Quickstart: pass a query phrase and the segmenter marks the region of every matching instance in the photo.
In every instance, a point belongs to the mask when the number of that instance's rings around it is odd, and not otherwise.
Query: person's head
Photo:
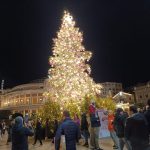
[[[66,118],[70,117],[70,115],[69,111],[65,110],[63,113],[63,117]]]
[[[82,112],[81,115],[82,117],[86,117],[86,113],[84,112]]]
[[[12,114],[12,119],[14,119],[19,116],[23,118],[23,114],[19,113],[16,113]]]
[[[117,108],[116,113],[119,114],[123,114],[123,109],[121,108]]]
[[[20,116],[19,116],[15,118],[15,125],[19,128],[23,127],[23,118]]]
[[[133,105],[129,107],[129,111],[130,115],[134,114],[138,112],[137,109],[137,107]]]
[[[113,111],[112,110],[108,110],[108,114],[111,115],[113,114]]]

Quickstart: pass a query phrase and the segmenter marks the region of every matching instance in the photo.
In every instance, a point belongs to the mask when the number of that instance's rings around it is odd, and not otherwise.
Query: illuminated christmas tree
[[[82,102],[87,95],[95,95],[100,94],[100,90],[101,86],[98,84],[96,84],[90,76],[91,70],[90,66],[86,63],[91,59],[92,53],[88,51],[85,51],[85,49],[83,45],[82,46],[83,37],[81,32],[79,32],[79,28],[75,27],[75,22],[74,22],[72,17],[69,13],[65,11],[64,14],[59,32],[57,34],[57,38],[54,39],[54,44],[53,48],[52,55],[49,59],[49,60],[51,67],[49,70],[48,89],[46,93],[44,94],[48,97],[47,98],[53,101],[60,103],[61,107],[62,110],[67,108],[72,109],[77,109],[76,111],[80,110],[80,107]]]

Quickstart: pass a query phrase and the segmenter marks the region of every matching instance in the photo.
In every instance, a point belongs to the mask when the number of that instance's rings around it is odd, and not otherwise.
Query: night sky
[[[146,0],[70,0],[10,0],[0,1],[0,80],[5,79],[5,87],[12,87],[20,84],[27,83],[33,80],[47,77],[47,74],[49,67],[48,59],[51,54],[52,44],[52,38],[56,38],[56,33],[59,29],[63,12],[66,9],[72,14],[76,22],[76,26],[80,28],[80,31],[83,31],[84,43],[85,48],[93,52],[93,56],[90,62],[92,69],[92,76],[96,82],[122,82],[125,87],[150,80],[150,1]]]

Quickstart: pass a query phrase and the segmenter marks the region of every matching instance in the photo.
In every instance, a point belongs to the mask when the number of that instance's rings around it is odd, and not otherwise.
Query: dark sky
[[[42,78],[47,76],[48,68],[49,68],[48,59],[51,54],[52,42],[52,38],[56,37],[56,33],[60,27],[62,15],[65,8],[73,15],[77,25],[83,33],[84,37],[84,45],[87,50],[91,50],[93,52],[93,56],[90,62],[92,69],[92,76],[96,82],[105,82],[107,81],[122,82],[124,86],[130,86],[140,82],[144,82],[150,80],[150,5],[150,1],[146,0],[71,0],[12,0],[4,0],[0,2],[0,80],[5,78],[5,87],[11,87],[19,84],[26,83],[36,79]]]

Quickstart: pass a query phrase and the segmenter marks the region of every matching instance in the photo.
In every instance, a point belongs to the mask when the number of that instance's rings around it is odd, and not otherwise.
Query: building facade
[[[136,103],[139,103],[146,104],[148,99],[150,99],[150,81],[145,83],[144,83],[136,85],[135,87],[134,85],[134,91]]]
[[[19,112],[23,114],[29,113],[27,114],[36,113],[39,108],[43,105],[44,101],[43,97],[44,87],[44,80],[38,80],[35,82],[21,85],[11,88],[13,89],[8,89],[1,91],[0,96],[0,110],[12,110],[13,114],[15,112]]]
[[[123,90],[122,87],[122,83],[110,82],[105,82],[100,84],[103,86],[101,94],[103,97],[108,97],[108,96],[112,97],[118,93]]]
[[[122,92],[117,93],[114,97],[113,95],[113,99],[114,99],[116,103],[131,103],[129,104],[134,103],[134,96],[132,94],[121,91]]]

